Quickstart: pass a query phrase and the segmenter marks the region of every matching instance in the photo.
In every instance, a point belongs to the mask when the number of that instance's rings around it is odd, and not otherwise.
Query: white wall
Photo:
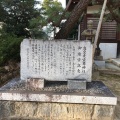
[[[102,51],[101,54],[103,57],[103,59],[116,58],[117,56],[117,43],[100,43],[100,46],[99,46]]]

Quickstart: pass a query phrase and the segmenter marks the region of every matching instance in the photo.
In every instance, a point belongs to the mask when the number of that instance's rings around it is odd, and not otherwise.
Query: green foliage
[[[34,28],[33,27],[39,30],[43,30],[41,29],[45,26],[47,26],[45,30],[45,31],[49,38],[49,33],[53,32],[53,30],[55,34],[56,28],[56,27],[60,27],[62,19],[66,19],[68,16],[69,15],[68,12],[65,12],[64,8],[63,8],[61,3],[59,2],[57,1],[59,0],[44,0],[42,4],[41,5],[40,12],[39,10],[40,14],[38,17],[34,18],[31,20],[30,21],[30,29]]]
[[[57,26],[57,24],[59,21],[64,11],[64,10],[61,3],[56,0],[55,1],[51,0],[44,0],[42,6],[42,10],[45,17],[44,16],[46,22],[47,21],[48,23],[52,23],[53,26]]]
[[[8,61],[12,59],[13,60],[19,61],[20,59],[20,44],[23,39],[22,37],[18,38],[17,36],[6,33],[4,30],[0,30],[0,35],[1,33],[0,40],[0,65],[4,64]]]
[[[59,26],[60,23],[62,19],[61,18],[64,11],[60,2],[51,0],[44,0],[42,5],[41,3],[38,4],[42,7],[38,9],[38,8],[34,7],[39,3],[34,0],[0,0],[0,22],[3,22],[5,26],[4,25],[3,29],[0,29],[0,65],[4,64],[8,61],[11,60],[15,60],[19,61],[20,59],[20,44],[24,37],[30,37],[35,38],[46,39],[48,38],[48,34],[52,32],[55,26]],[[43,30],[43,29],[44,26],[47,26],[46,34]]]
[[[48,37],[48,35],[44,32],[42,28],[44,27],[42,26],[46,26],[46,25],[45,21],[41,15],[37,16],[39,17],[34,18],[29,21],[30,25],[29,26],[29,32],[31,37],[34,38],[39,39],[37,38],[42,39],[47,39]]]
[[[120,33],[120,24],[118,24],[117,27],[117,31],[119,31]]]
[[[0,2],[1,8],[5,14],[3,18],[2,17],[1,21],[7,24],[7,29],[6,29],[8,33],[10,33],[14,34],[18,36],[29,36],[29,34],[26,30],[25,32],[25,28],[28,28],[29,26],[29,21],[34,18],[35,18],[39,15],[39,11],[34,7],[36,3],[35,0],[1,0]],[[3,13],[0,12],[0,17]]]
[[[42,4],[40,2],[36,2],[36,0],[1,0],[0,3],[0,23],[1,21],[7,24],[6,31],[8,33],[17,35],[18,37],[23,36],[28,37],[41,38],[43,39],[47,37],[46,33],[50,33],[51,31],[55,31],[55,27],[60,27],[61,20],[65,18],[67,15],[68,14],[62,15],[64,14],[64,10],[61,3],[56,0],[44,0]],[[51,30],[48,32],[43,32],[43,27],[46,26],[50,26],[48,27],[50,28],[45,31]],[[41,6],[39,9],[35,7],[39,5]],[[27,31],[26,29],[27,27]]]

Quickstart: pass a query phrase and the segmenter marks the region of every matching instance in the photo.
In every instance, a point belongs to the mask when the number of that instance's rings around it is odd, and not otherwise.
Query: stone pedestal
[[[2,108],[0,111],[0,116],[1,120],[114,120],[114,114],[115,106],[113,105],[104,105],[86,104],[74,104],[66,103],[68,104],[62,103],[50,103],[32,102],[26,102],[8,101],[0,101],[0,108]]]
[[[35,119],[40,120],[88,120],[113,120],[114,114],[114,110],[115,106],[117,103],[117,99],[103,83],[99,81],[95,81],[93,82],[87,83],[87,90],[71,90],[67,88],[67,82],[63,81],[62,83],[60,82],[55,83],[51,84],[52,83],[46,83],[46,86],[43,88],[28,88],[26,84],[27,83],[19,80],[21,79],[14,79],[12,81],[0,88],[0,109],[1,107],[0,114],[0,118],[6,120],[8,119],[13,120],[20,119],[24,120],[27,119],[31,120]]]

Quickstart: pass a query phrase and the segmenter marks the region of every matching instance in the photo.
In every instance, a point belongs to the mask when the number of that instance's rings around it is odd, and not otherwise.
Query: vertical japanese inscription
[[[82,52],[82,47],[80,46],[78,46],[78,52],[77,56],[78,54],[77,63],[77,72],[80,73],[81,73],[81,64]]]
[[[86,47],[84,45],[83,49],[83,53],[82,66],[82,73],[85,73],[86,71]]]
[[[33,71],[37,74],[43,72],[47,72],[48,75],[55,74],[56,72],[56,67],[59,67],[59,74],[68,76],[66,75],[70,74],[75,75],[75,71],[76,69],[78,74],[83,73],[85,73],[86,65],[86,47],[84,46],[81,47],[80,44],[76,49],[76,46],[71,44],[72,43],[63,44],[65,43],[59,42],[56,47],[52,42],[48,44],[46,43],[41,44],[36,42],[34,42],[31,44],[32,52],[31,50],[32,56],[32,67]],[[27,66],[29,69],[29,59],[28,55],[29,53],[29,49],[27,49]],[[59,62],[57,65],[57,58],[59,58]],[[77,52],[77,56],[75,56],[76,50]],[[77,63],[75,63],[75,61],[77,58]],[[77,65],[77,70],[76,68]],[[59,57],[56,57],[57,56]],[[52,70],[53,69],[55,70]]]
[[[29,69],[29,60],[30,62],[29,57],[29,48],[27,48],[27,69]]]

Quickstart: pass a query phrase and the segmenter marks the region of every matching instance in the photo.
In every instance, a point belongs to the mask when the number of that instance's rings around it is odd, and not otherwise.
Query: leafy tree
[[[4,64],[8,61],[10,60],[14,60],[19,61],[20,59],[20,44],[23,39],[23,37],[19,37],[19,39],[16,35],[12,34],[6,33],[6,26],[3,26],[3,29],[0,29],[0,66]]]
[[[12,33],[18,36],[18,37],[21,36],[28,36],[28,32],[24,30],[26,29],[25,28],[29,27],[29,21],[33,18],[37,17],[39,15],[39,11],[34,7],[36,3],[35,0],[28,0],[30,1],[26,0],[1,0],[0,3],[0,7],[4,12],[5,13],[6,13],[4,17],[3,17],[1,21],[2,21],[7,24],[7,29],[6,29],[8,33]],[[2,14],[4,13],[0,13],[0,17]]]
[[[0,22],[3,21],[7,13],[5,12],[2,6],[1,1],[0,4]]]
[[[116,20],[117,23],[120,23],[120,0],[108,0],[107,5],[107,9],[111,12],[105,16],[109,19],[113,19]],[[99,3],[102,5],[104,1],[105,0],[100,0]],[[94,4],[95,4],[98,2],[96,1],[94,0]]]
[[[61,27],[61,22],[62,20],[67,18],[69,14],[69,13],[66,12],[62,6],[63,5],[59,2],[57,1],[59,0],[44,0],[42,4],[41,3],[40,14],[37,18],[33,18],[30,22],[30,24],[33,28],[33,26],[35,27],[36,25],[36,28],[41,29],[45,26],[47,26],[46,28],[46,32],[47,34],[52,32],[53,30],[54,32],[54,36],[56,32],[56,27]]]
[[[59,28],[59,22],[60,24],[61,17],[64,11],[64,10],[61,3],[56,0],[55,1],[53,0],[44,0],[42,6],[43,13],[45,17],[45,21],[48,23],[51,23],[53,27],[54,26],[58,26]]]

